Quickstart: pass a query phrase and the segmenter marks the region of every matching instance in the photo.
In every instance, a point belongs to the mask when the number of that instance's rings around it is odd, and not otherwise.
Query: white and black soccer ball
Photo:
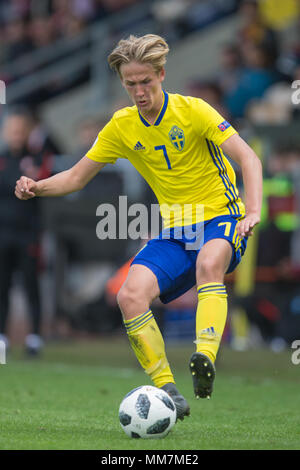
[[[164,437],[170,432],[176,421],[176,409],[173,399],[163,390],[149,385],[145,385],[134,389],[126,395],[120,405],[119,412],[119,418],[121,426],[127,435],[133,438],[160,438]]]

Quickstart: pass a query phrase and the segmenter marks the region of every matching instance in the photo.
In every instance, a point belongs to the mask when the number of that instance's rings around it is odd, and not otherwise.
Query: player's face
[[[162,84],[166,73],[163,68],[158,74],[151,64],[145,64],[134,62],[129,62],[131,63],[121,65],[120,70],[123,85],[134,104],[138,107],[139,111],[145,116],[152,117],[156,117],[163,103]]]

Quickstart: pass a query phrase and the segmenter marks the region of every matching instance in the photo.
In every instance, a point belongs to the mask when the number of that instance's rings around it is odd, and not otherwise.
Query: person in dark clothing
[[[3,126],[3,137],[5,144],[5,149],[0,152],[0,215],[1,219],[0,232],[0,337],[8,347],[9,341],[7,336],[9,309],[9,294],[15,271],[19,270],[22,274],[25,292],[28,300],[28,311],[31,319],[30,332],[26,337],[25,342],[27,353],[39,353],[43,343],[41,336],[41,305],[38,279],[39,269],[39,252],[40,224],[39,201],[34,199],[28,203],[18,200],[14,195],[15,180],[25,173],[27,175],[35,179],[43,178],[49,176],[49,153],[35,153],[29,148],[28,143],[32,123],[31,118],[24,113],[20,112],[9,115],[5,120]]]

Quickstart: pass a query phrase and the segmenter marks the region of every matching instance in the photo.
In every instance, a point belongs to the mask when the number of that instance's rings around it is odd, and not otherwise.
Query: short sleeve
[[[192,120],[193,126],[197,133],[203,136],[203,138],[207,139],[212,141],[219,146],[224,142],[231,136],[237,133],[237,132],[227,120],[218,113],[215,109],[202,99],[194,99],[192,107],[192,114],[191,118]]]
[[[89,158],[97,162],[110,163],[114,164],[118,158],[126,158],[123,149],[122,144],[114,118],[113,117],[99,133],[93,145],[86,155]]]

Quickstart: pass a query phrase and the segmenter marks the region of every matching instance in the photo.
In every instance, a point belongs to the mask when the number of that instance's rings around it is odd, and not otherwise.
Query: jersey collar
[[[169,97],[167,92],[164,90],[163,89],[164,100],[161,108],[156,120],[153,125],[156,126],[158,126],[162,120],[167,108],[168,104]],[[138,110],[138,112],[139,116],[142,122],[146,127],[150,127],[151,125],[142,115]]]

